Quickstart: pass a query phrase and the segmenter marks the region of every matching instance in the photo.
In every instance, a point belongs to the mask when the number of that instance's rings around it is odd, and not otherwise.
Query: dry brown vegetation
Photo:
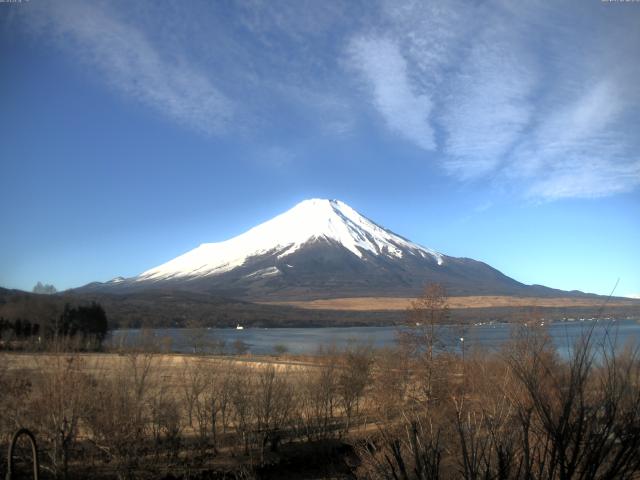
[[[534,297],[500,296],[460,296],[448,298],[449,309],[482,308],[516,307],[600,307],[603,302],[602,298],[592,298],[570,297],[562,298]],[[356,298],[341,298],[300,301],[272,302],[259,302],[268,305],[284,305],[307,309],[318,310],[363,311],[403,311],[417,298],[401,297],[358,297]],[[614,299],[607,303],[609,307],[622,306],[637,306],[639,301],[631,299]]]
[[[314,363],[290,361],[252,361],[245,358],[170,355],[146,345],[142,348],[110,354],[69,352],[67,345],[63,351],[34,354],[3,353],[0,374],[1,408],[5,413],[0,420],[0,434],[4,445],[18,427],[27,427],[35,433],[40,445],[44,473],[57,478],[76,478],[88,475],[123,478],[158,478],[171,472],[189,476],[211,471],[228,472],[232,478],[246,476],[254,469],[270,465],[284,443],[317,442],[339,438],[361,422],[364,390],[370,383],[371,351],[355,349],[339,353],[331,348],[316,358]]]
[[[3,354],[0,373],[2,414],[0,428],[3,445],[18,427],[27,427],[37,434],[44,474],[55,478],[163,478],[170,473],[188,478],[211,478],[212,472],[225,472],[231,478],[270,478],[263,473],[306,445],[348,445],[358,454],[349,459],[332,450],[336,464],[333,478],[408,479],[447,478],[480,478],[515,479],[632,478],[640,469],[640,366],[636,350],[602,349],[585,337],[569,362],[558,359],[542,329],[521,326],[508,349],[498,355],[473,350],[464,357],[433,352],[436,336],[427,324],[397,350],[374,351],[360,347],[340,352],[330,348],[319,353],[312,362],[270,358],[261,359],[171,355],[146,349],[108,354],[63,352],[40,354]]]

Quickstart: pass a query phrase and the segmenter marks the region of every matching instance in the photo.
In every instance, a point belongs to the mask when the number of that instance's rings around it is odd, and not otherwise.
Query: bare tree
[[[228,412],[231,399],[231,376],[227,365],[211,362],[204,362],[197,365],[201,372],[202,386],[195,398],[194,408],[201,448],[204,450],[210,442],[213,449],[214,455],[218,450],[218,432],[220,425],[225,433],[228,425]],[[241,408],[244,414],[244,404]]]
[[[178,402],[170,390],[168,385],[163,382],[155,390],[154,394],[150,397],[150,428],[154,443],[155,448],[156,458],[166,449],[170,459],[177,459],[182,441],[181,434],[183,426],[181,422],[180,407]]]
[[[376,438],[372,438],[358,448],[358,452],[362,460],[358,477],[380,480],[436,480],[441,478],[441,464],[444,451],[444,447],[441,442],[442,436],[439,429],[433,425],[430,418],[425,417],[402,421],[399,425],[382,428]]]
[[[442,345],[440,327],[447,322],[449,317],[448,300],[445,288],[441,284],[435,283],[430,283],[425,288],[421,296],[412,301],[407,312],[408,322],[407,328],[401,331],[399,335],[400,342],[411,356],[418,361],[418,365],[424,373],[424,393],[427,399],[433,399],[434,395],[433,385],[434,377],[434,357],[436,349]]]
[[[370,347],[366,346],[353,346],[344,353],[341,367],[338,373],[338,390],[346,420],[345,431],[349,431],[354,414],[358,415],[360,402],[371,379],[372,357],[372,352]]]
[[[189,427],[193,427],[193,412],[195,404],[206,387],[205,371],[198,362],[191,358],[183,357],[182,376],[182,381],[180,384],[182,396],[187,414]]]
[[[79,432],[80,419],[88,405],[89,400],[86,394],[88,380],[85,374],[83,359],[77,354],[72,353],[64,355],[53,355],[47,359],[47,365],[39,362],[40,375],[31,398],[31,417],[35,419],[39,436],[49,445],[46,451],[49,457],[52,470],[56,477],[66,479],[68,475],[68,466],[72,449],[76,442]]]
[[[252,372],[247,368],[236,367],[230,386],[230,399],[233,410],[235,427],[244,448],[245,455],[249,455],[249,450],[252,420],[253,420],[253,410],[254,404],[253,395],[254,389]]]
[[[303,430],[308,439],[321,439],[329,437],[335,434],[336,426],[335,410],[338,402],[337,361],[337,352],[332,349],[319,360],[319,365],[305,375],[300,385],[301,393],[300,397],[301,401],[299,417],[303,425]]]
[[[29,420],[30,416],[30,399],[34,388],[32,375],[25,375],[20,369],[11,369],[7,368],[7,355],[3,353],[0,362],[0,393],[0,411],[2,411],[2,415],[0,415],[0,438],[4,443],[8,443],[13,433],[18,429],[27,426],[31,426]]]
[[[566,479],[578,478],[583,479],[630,478],[640,469],[640,361],[637,349],[617,353],[614,344],[603,345],[598,353],[594,344],[593,327],[576,343],[568,364],[558,365],[542,355],[536,347],[520,355],[510,357],[510,364],[523,387],[526,395],[518,404],[519,414],[522,419],[524,451],[528,468],[538,477]]]
[[[374,360],[374,365],[372,369],[373,381],[370,398],[374,406],[377,420],[383,423],[387,423],[398,417],[404,408],[411,375],[409,359],[400,348],[377,350]]]
[[[142,458],[142,454],[145,450],[145,442],[151,422],[151,401],[154,393],[151,373],[155,363],[154,354],[133,352],[125,357],[120,365],[110,372],[106,373],[95,382],[88,394],[101,400],[91,404],[85,413],[85,419],[90,439],[97,448],[104,453],[115,466],[119,479],[131,478],[136,467]]]
[[[269,365],[258,372],[255,388],[255,408],[256,427],[259,438],[259,443],[261,454],[261,461],[264,462],[265,448],[268,442],[272,451],[276,451],[282,435],[282,431],[289,423],[294,398],[292,386],[286,378],[288,372],[278,372],[275,366]]]

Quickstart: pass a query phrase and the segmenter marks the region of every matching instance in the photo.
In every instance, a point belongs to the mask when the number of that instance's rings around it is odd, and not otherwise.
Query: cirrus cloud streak
[[[636,62],[629,61],[640,44],[638,29],[620,11],[604,10],[601,5],[567,4],[568,11],[556,21],[549,21],[548,5],[535,2],[520,10],[498,1],[472,6],[467,3],[391,2],[386,5],[386,21],[370,29],[366,41],[355,35],[347,50],[357,70],[369,80],[363,94],[369,96],[390,129],[436,158],[450,175],[465,180],[496,180],[533,199],[550,200],[575,197],[593,198],[631,191],[640,185],[640,140],[635,133],[639,124],[640,98],[637,80],[640,70]]]

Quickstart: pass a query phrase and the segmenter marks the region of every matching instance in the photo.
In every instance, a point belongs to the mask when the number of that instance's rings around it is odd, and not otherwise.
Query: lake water
[[[154,341],[164,343],[167,349],[177,353],[193,353],[194,349],[198,351],[217,351],[222,345],[227,352],[237,351],[241,344],[245,345],[249,352],[256,355],[272,354],[278,347],[294,354],[315,354],[321,346],[335,346],[340,349],[355,344],[379,347],[391,347],[396,344],[399,327],[337,327],[331,328],[246,328],[242,330],[232,329],[155,329],[144,334],[139,330],[114,330],[108,340],[112,346],[123,345],[130,345],[143,341],[143,336],[153,336]],[[617,347],[621,347],[627,343],[640,344],[640,323],[633,320],[619,320],[581,321],[577,320],[573,322],[555,322],[545,326],[561,355],[566,356],[576,340],[592,328],[594,341],[599,343],[606,336],[614,340]],[[457,326],[442,326],[440,334],[447,349],[460,352],[463,342],[466,351],[479,346],[490,349],[498,349],[511,338],[514,325],[499,323],[469,326],[463,329]]]

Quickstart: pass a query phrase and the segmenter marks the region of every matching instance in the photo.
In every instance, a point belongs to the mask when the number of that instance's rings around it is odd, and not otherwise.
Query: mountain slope
[[[388,230],[363,216],[344,203],[336,200],[312,199],[301,202],[288,211],[225,242],[204,244],[178,257],[129,279],[117,278],[109,282],[88,284],[81,291],[124,292],[167,288],[259,300],[334,298],[368,296],[415,296],[427,282],[443,282],[450,295],[489,295],[566,296],[567,292],[522,284],[484,263],[470,259],[450,257],[412,242]]]
[[[316,241],[323,241],[337,244],[361,260],[366,254],[399,258],[407,254],[419,256],[423,258],[430,257],[441,264],[441,254],[413,243],[381,227],[359,214],[343,202],[332,200],[311,199],[300,203],[288,211],[236,237],[224,242],[203,244],[191,251],[155,268],[145,271],[138,277],[137,281],[201,277],[215,275],[230,271],[245,264],[250,258],[274,254],[278,260],[292,255],[305,246]],[[276,272],[262,272],[261,275],[270,275]]]

